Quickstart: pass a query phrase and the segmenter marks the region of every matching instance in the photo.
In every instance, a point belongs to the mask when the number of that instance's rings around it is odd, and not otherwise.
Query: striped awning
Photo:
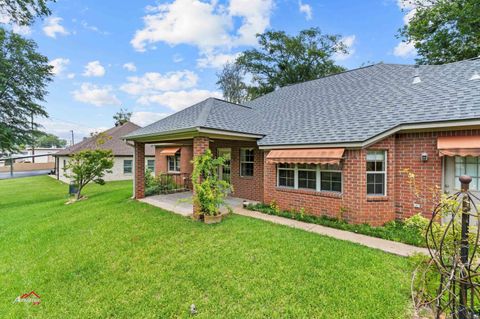
[[[172,156],[176,154],[180,149],[181,148],[175,147],[171,148],[165,148],[160,151],[160,155]]]
[[[446,137],[438,137],[437,142],[437,147],[439,151],[440,156],[480,156],[480,136],[450,136]]]
[[[322,149],[293,149],[271,150],[266,157],[267,163],[274,163],[276,164],[285,163],[318,164],[339,164],[343,156],[344,148],[326,148]]]

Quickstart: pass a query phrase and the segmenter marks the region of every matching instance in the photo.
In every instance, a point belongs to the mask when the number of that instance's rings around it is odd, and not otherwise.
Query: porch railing
[[[182,173],[175,174],[169,173],[163,173],[156,176],[156,181],[159,193],[164,194],[175,192],[183,191],[187,191],[192,189],[192,185],[191,178],[190,174]]]

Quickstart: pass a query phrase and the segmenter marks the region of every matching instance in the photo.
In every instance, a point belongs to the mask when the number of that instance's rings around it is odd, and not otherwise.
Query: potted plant
[[[210,150],[207,150],[203,155],[197,156],[193,159],[194,169],[192,175],[192,179],[194,191],[194,204],[199,212],[193,216],[196,219],[203,219],[206,224],[219,223],[222,219],[222,215],[220,211],[220,207],[225,204],[225,198],[232,189],[231,185],[226,181],[220,180],[218,175],[219,169],[224,163],[225,159],[222,157],[214,158]]]

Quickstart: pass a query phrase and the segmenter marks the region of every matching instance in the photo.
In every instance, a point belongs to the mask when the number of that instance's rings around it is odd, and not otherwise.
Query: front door
[[[231,149],[229,148],[219,148],[218,150],[218,154],[216,154],[220,157],[224,157],[225,159],[224,165],[222,165],[219,169],[219,178],[230,183],[231,181]]]

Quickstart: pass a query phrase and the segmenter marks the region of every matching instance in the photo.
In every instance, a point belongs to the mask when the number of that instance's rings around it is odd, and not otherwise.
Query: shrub
[[[425,242],[423,234],[423,229],[415,224],[421,224],[419,216],[413,218],[407,226],[406,222],[392,221],[380,227],[374,227],[367,224],[350,224],[345,220],[327,216],[320,216],[308,215],[303,207],[299,212],[293,211],[282,211],[274,200],[269,205],[263,204],[250,204],[246,207],[251,210],[259,211],[270,215],[274,215],[284,217],[334,228],[371,236],[418,246],[425,247]]]
[[[225,160],[223,157],[214,158],[210,150],[207,150],[203,155],[197,156],[193,159],[194,169],[192,175],[192,180],[195,194],[193,203],[199,206],[202,213],[206,215],[215,216],[219,214],[220,205],[225,204],[224,200],[228,193],[232,188],[230,184],[227,182],[218,178],[218,172],[220,167],[224,164]]]

